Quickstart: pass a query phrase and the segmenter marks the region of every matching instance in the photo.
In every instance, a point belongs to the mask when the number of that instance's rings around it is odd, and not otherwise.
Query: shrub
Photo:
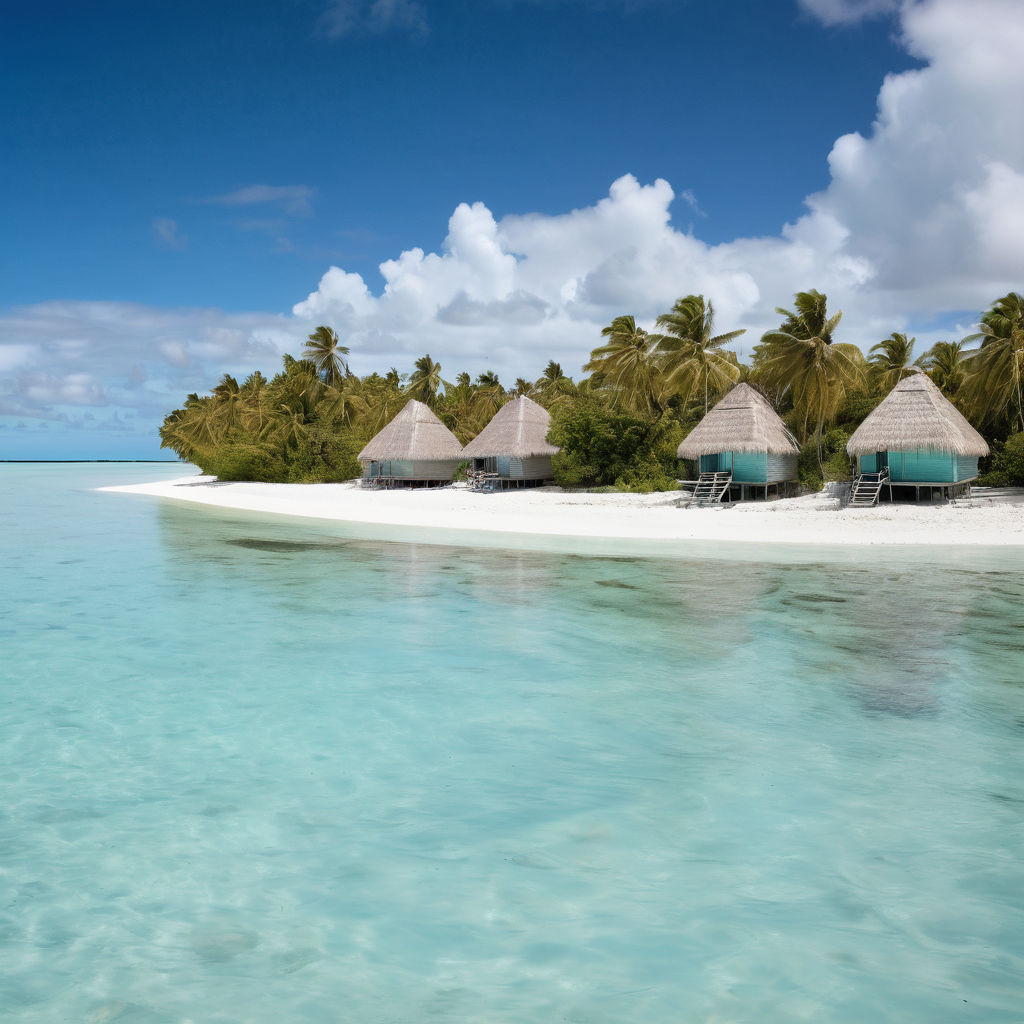
[[[813,438],[801,447],[798,459],[798,479],[800,490],[814,492],[820,491],[823,485],[823,480],[818,460],[817,446]]]
[[[850,435],[844,430],[840,428],[836,428],[827,432],[823,438],[823,447],[824,475],[825,480],[850,480],[850,458],[846,450]]]
[[[679,486],[677,477],[666,472],[661,462],[652,455],[634,460],[615,481],[615,490],[621,492],[648,493],[659,491],[675,490]]]
[[[587,398],[558,403],[552,411],[552,425],[547,438],[562,449],[553,459],[555,481],[559,486],[591,488],[613,486],[618,490],[662,490],[675,488],[678,463],[675,453],[682,436],[682,429],[672,420],[657,421],[601,406]]]
[[[1010,435],[1004,443],[993,442],[991,455],[989,461],[989,469],[979,477],[978,484],[984,486],[1024,486],[1024,432],[1018,432]]]
[[[289,482],[312,483],[345,481],[361,475],[361,467],[356,458],[361,446],[350,434],[338,433],[316,426],[311,429],[294,450],[287,450],[286,457],[288,463],[287,478]]]
[[[243,441],[225,444],[215,452],[204,454],[197,463],[202,471],[224,481],[244,481],[271,482],[285,479],[288,468],[278,447],[264,443]]]

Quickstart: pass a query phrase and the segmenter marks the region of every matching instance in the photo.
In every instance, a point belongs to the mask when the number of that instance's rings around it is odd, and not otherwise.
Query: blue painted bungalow
[[[695,461],[700,474],[726,474],[729,498],[767,495],[773,486],[778,494],[789,485],[795,485],[798,477],[797,464],[799,445],[766,398],[748,384],[740,383],[733,387],[706,415],[678,447],[678,457]]]
[[[560,449],[546,441],[550,425],[550,416],[546,409],[526,396],[519,396],[502,407],[480,434],[465,447],[463,455],[471,464],[471,479],[477,488],[490,490],[543,485],[554,480],[552,458]]]
[[[855,464],[855,476],[865,475],[884,479],[889,489],[914,488],[915,496],[938,489],[944,496],[951,496],[965,489],[978,476],[978,459],[990,452],[987,443],[923,371],[916,367],[911,374],[899,382],[877,408],[871,412],[849,440],[847,450]]]
[[[396,417],[369,441],[357,457],[363,468],[363,482],[364,486],[407,487],[438,486],[450,484],[462,457],[462,444],[426,405],[411,399]]]

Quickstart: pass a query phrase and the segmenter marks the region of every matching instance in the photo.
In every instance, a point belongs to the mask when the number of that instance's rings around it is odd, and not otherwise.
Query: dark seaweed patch
[[[276,552],[296,552],[318,550],[332,550],[344,545],[340,542],[313,542],[277,540],[267,540],[252,538],[231,539],[225,542],[231,545],[248,549]]]

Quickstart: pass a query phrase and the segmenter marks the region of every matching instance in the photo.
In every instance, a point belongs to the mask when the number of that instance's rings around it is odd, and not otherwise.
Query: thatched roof
[[[527,397],[521,396],[506,404],[499,410],[480,434],[466,446],[464,453],[465,458],[480,458],[500,455],[521,458],[556,454],[560,449],[546,442],[546,436],[550,426],[550,415],[544,408]]]
[[[915,372],[898,382],[886,398],[867,417],[854,433],[847,444],[847,451],[852,456],[887,451],[925,450],[951,453],[962,456],[982,456],[988,454],[989,448],[986,442],[924,372],[915,367]]]
[[[766,398],[747,383],[739,383],[732,388],[707,414],[682,442],[678,449],[678,457],[695,459],[701,456],[730,451],[743,453],[766,452],[770,454],[797,454],[800,446]]]
[[[423,461],[447,461],[460,459],[462,455],[462,446],[454,435],[426,405],[416,400],[410,400],[404,407],[375,437],[371,439],[358,455],[360,461],[414,460]]]

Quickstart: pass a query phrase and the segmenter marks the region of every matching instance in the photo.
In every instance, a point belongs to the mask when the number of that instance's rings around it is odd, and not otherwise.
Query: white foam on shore
[[[110,487],[102,490],[167,498],[221,508],[388,528],[381,536],[392,535],[394,528],[522,535],[539,538],[599,538],[645,541],[836,546],[885,545],[979,547],[1024,546],[1024,504],[896,504],[867,509],[840,509],[838,500],[823,493],[799,498],[704,509],[678,508],[679,492],[641,494],[564,492],[554,487],[479,494],[460,485],[438,489],[366,490],[354,483],[312,484],[225,483],[201,475],[158,482]]]

